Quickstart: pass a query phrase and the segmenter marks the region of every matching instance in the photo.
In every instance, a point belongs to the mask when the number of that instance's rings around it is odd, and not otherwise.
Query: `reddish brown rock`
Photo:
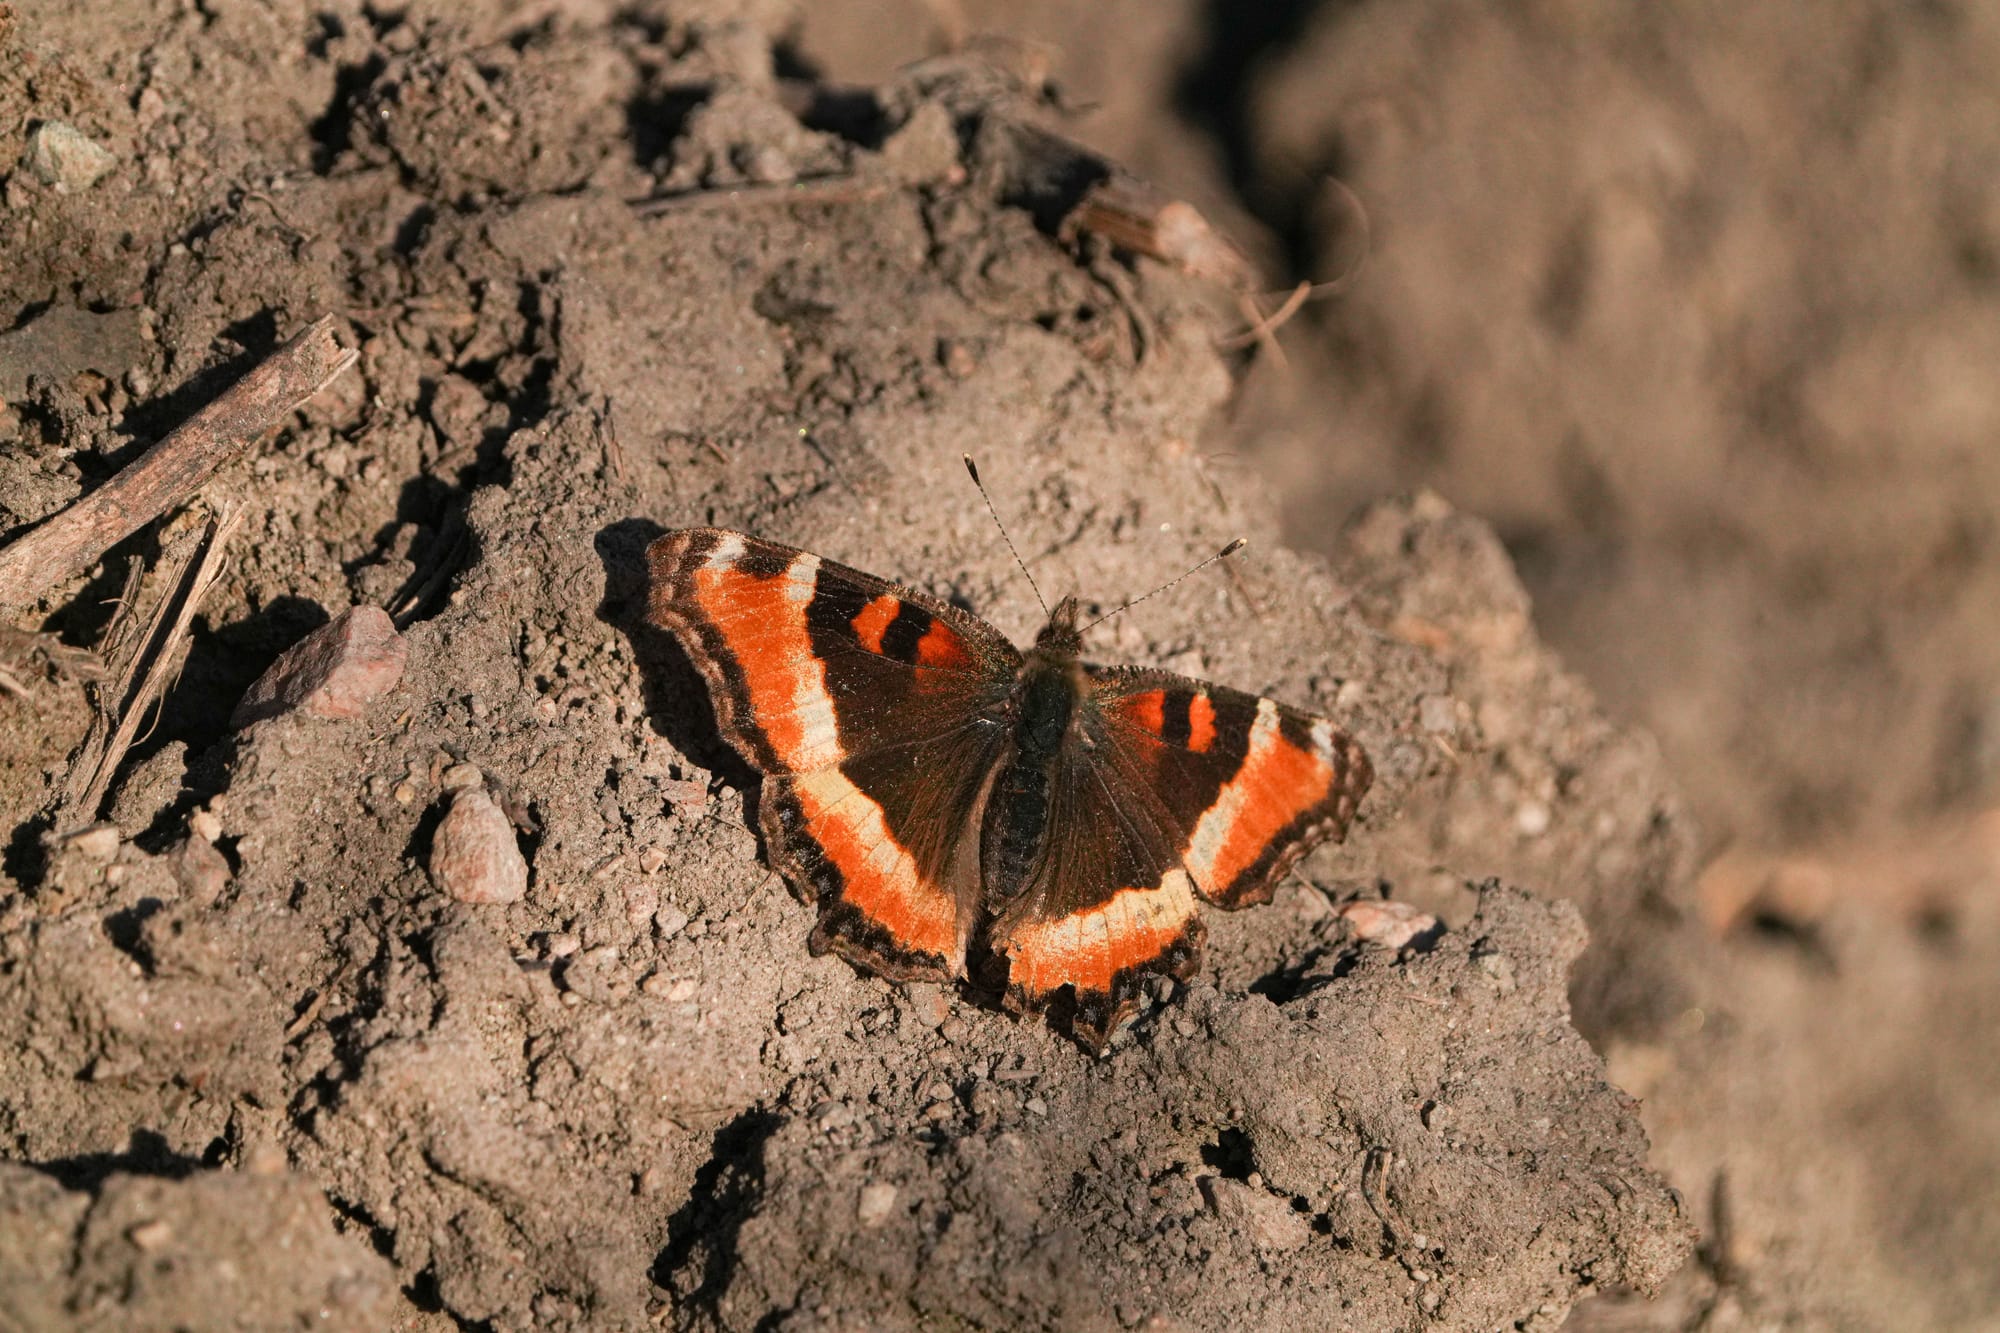
[[[434,884],[451,898],[468,903],[513,903],[525,897],[528,872],[509,819],[482,787],[458,791],[434,836],[429,868]]]
[[[398,685],[407,657],[407,647],[387,613],[378,607],[363,605],[349,610],[286,650],[246,692],[232,716],[232,726],[238,728],[294,710],[325,718],[348,719],[361,717],[369,703]]]

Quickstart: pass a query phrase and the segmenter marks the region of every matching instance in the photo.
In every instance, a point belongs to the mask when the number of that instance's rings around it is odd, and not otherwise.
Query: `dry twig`
[[[826,205],[866,202],[886,195],[895,185],[889,180],[869,180],[844,175],[782,183],[762,183],[704,189],[631,200],[628,205],[638,217],[647,218],[671,213],[725,211],[757,206]]]
[[[103,485],[0,551],[0,612],[26,606],[48,589],[85,570],[118,542],[191,497],[210,477],[356,361],[357,354],[334,341],[332,318],[327,315],[292,337],[230,388]]]
[[[1211,281],[1231,291],[1246,292],[1255,285],[1255,268],[1236,245],[1209,224],[1193,205],[1164,197],[1154,187],[1126,176],[1115,176],[1094,186],[1063,220],[1061,231],[1067,237],[1083,231],[1100,235],[1124,250],[1162,260],[1195,278]]]

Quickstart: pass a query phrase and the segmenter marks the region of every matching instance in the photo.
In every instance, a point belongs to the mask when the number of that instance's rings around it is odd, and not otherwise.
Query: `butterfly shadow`
[[[708,685],[672,633],[648,621],[646,611],[649,577],[645,554],[647,546],[667,530],[649,519],[620,519],[597,532],[594,545],[605,570],[604,595],[596,611],[597,619],[626,636],[639,672],[644,706],[653,730],[691,762],[745,793],[746,811],[754,830],[760,775],[724,740],[715,720]]]

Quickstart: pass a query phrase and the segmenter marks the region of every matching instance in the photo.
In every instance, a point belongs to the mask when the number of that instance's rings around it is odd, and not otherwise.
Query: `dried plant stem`
[[[630,201],[629,206],[642,219],[673,213],[727,211],[759,206],[832,205],[865,202],[887,195],[894,186],[889,180],[864,180],[849,175],[780,183],[756,183],[696,190],[677,194],[648,197]]]
[[[188,643],[191,621],[205,595],[221,573],[226,545],[244,520],[244,509],[233,504],[211,518],[197,549],[177,560],[172,577],[126,661],[115,688],[99,696],[99,720],[74,758],[53,830],[60,835],[95,821],[114,774],[137,739],[141,723],[178,672]],[[133,580],[127,583],[127,609],[136,590],[138,567],[135,563]],[[127,638],[121,623],[114,623],[112,637]],[[135,624],[136,618],[121,610],[121,622]]]

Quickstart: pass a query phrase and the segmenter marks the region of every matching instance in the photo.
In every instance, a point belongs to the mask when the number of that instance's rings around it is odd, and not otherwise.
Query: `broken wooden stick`
[[[87,569],[115,544],[192,496],[213,475],[355,362],[358,353],[335,342],[332,316],[323,316],[287,341],[221,395],[104,484],[0,550],[0,613],[30,604],[46,590]]]
[[[1166,197],[1149,184],[1121,175],[1116,175],[1093,186],[1062,221],[1060,235],[1066,239],[1084,231],[1102,236],[1121,249],[1165,261],[1189,275],[1241,293],[1255,287],[1256,269],[1238,247],[1210,224],[1192,204]]]

